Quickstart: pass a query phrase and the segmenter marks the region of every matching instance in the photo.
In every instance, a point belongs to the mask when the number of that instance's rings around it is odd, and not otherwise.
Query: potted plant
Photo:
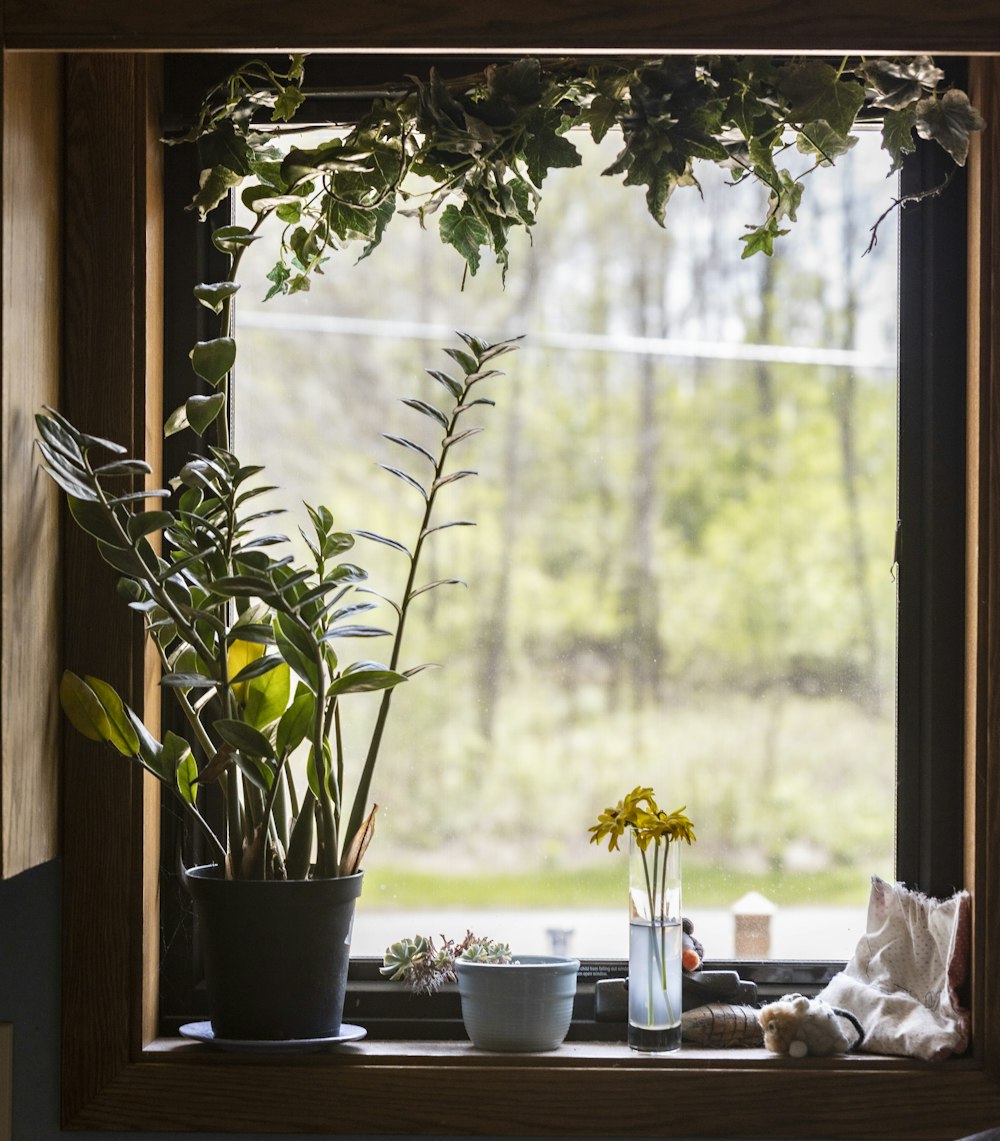
[[[461,942],[443,939],[439,948],[431,937],[419,936],[394,943],[385,951],[382,973],[393,980],[405,981],[415,993],[433,993],[444,985],[458,983],[464,1026],[473,1045],[482,1049],[515,1052],[549,1051],[562,1045],[571,1023],[580,960],[561,956],[512,955],[508,945],[475,936],[470,930]]]
[[[408,438],[389,437],[430,474],[388,468],[419,495],[419,521],[411,545],[367,531],[338,531],[328,507],[309,507],[308,560],[299,566],[285,550],[286,536],[260,533],[254,525],[277,512],[260,508],[262,468],[243,463],[226,447],[214,446],[185,464],[169,491],[135,489],[151,468],[113,442],[88,434],[48,407],[36,417],[44,468],[66,493],[71,514],[120,576],[119,589],[130,608],[139,612],[162,666],[161,686],[172,694],[187,728],[155,737],[108,683],[66,671],[59,691],[64,710],[77,729],[151,772],[178,799],[205,839],[214,862],[186,873],[203,930],[213,1034],[222,1039],[296,1040],[340,1037],[351,920],[362,880],[361,861],[374,829],[375,807],[369,805],[371,784],[394,688],[426,667],[399,664],[409,610],[419,596],[456,578],[421,583],[417,577],[422,552],[434,533],[467,521],[436,519],[435,509],[443,489],[472,471],[449,469],[453,450],[476,431],[465,413],[493,402],[476,387],[499,373],[489,365],[514,346],[463,336],[463,346],[447,350],[459,367],[457,377],[433,369],[445,401],[406,400],[440,435],[436,450]],[[377,605],[364,568],[347,559],[358,537],[394,547],[408,564],[402,598],[388,604],[396,616],[393,632],[362,620]],[[350,753],[342,731],[341,701],[380,692],[380,706],[354,789],[349,795]],[[347,638],[391,638],[389,662],[341,661],[336,648]],[[201,791],[214,786],[221,791],[223,824],[210,823],[201,809]],[[306,755],[304,780],[294,778],[289,760],[300,748]]]

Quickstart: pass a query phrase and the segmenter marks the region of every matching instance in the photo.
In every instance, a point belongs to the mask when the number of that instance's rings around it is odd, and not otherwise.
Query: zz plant
[[[493,403],[477,386],[499,374],[490,364],[515,346],[464,336],[462,345],[448,350],[459,375],[430,370],[445,394],[442,402],[406,399],[415,416],[429,419],[440,439],[435,451],[405,436],[387,437],[424,469],[415,475],[401,467],[385,467],[419,499],[419,522],[411,545],[367,531],[339,531],[327,507],[308,508],[313,532],[303,533],[311,558],[301,567],[284,550],[285,535],[260,534],[254,524],[278,512],[260,508],[260,496],[274,489],[259,481],[262,468],[242,463],[227,447],[213,446],[184,465],[171,490],[133,490],[134,481],[151,474],[146,462],[126,456],[121,445],[82,432],[52,408],[36,417],[44,468],[67,495],[70,512],[120,576],[119,591],[139,614],[164,668],[161,683],[176,699],[188,730],[156,739],[109,684],[66,671],[59,690],[63,708],[77,730],[146,768],[177,796],[206,837],[215,860],[233,878],[333,877],[355,873],[373,830],[370,788],[393,690],[426,666],[400,667],[403,634],[412,603],[426,592],[459,579],[419,582],[420,556],[433,534],[467,520],[436,521],[435,509],[443,489],[475,472],[449,467],[453,451],[479,430],[466,415]],[[400,551],[409,565],[392,632],[361,620],[376,605],[363,568],[348,559],[357,535]],[[360,693],[380,691],[382,699],[352,799],[347,798],[348,749],[342,732],[341,701]],[[341,662],[336,649],[343,639],[384,637],[393,641],[388,665],[366,660]],[[199,809],[199,791],[214,783],[222,788],[227,829],[218,835]],[[307,751],[306,782],[298,788],[288,762],[300,745]],[[154,510],[145,505],[148,498],[163,500]]]

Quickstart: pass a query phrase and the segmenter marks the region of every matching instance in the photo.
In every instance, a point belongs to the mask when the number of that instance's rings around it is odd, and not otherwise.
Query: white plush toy
[[[818,999],[811,999],[799,994],[791,994],[761,1008],[758,1015],[764,1034],[764,1045],[773,1052],[799,1058],[809,1055],[826,1056],[847,1052],[858,1047],[864,1036],[863,1029],[857,1019],[847,1011],[833,1007]]]

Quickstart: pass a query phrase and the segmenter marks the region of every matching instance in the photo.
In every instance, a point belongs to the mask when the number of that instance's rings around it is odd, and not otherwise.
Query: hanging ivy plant
[[[581,156],[569,132],[584,127],[598,143],[615,127],[621,130],[621,151],[603,174],[644,189],[650,215],[663,227],[670,197],[678,187],[698,187],[696,163],[709,161],[729,170],[734,185],[756,180],[769,191],[764,217],[746,226],[741,255],[772,254],[775,240],[790,232],[810,172],[832,164],[858,141],[852,131],[865,107],[879,117],[890,174],[899,168],[919,137],[939,143],[957,168],[966,162],[971,134],[986,125],[963,91],[945,85],[944,72],[928,57],[844,60],[838,68],[819,59],[711,56],[605,60],[529,58],[492,65],[476,76],[446,80],[433,70],[427,79],[410,78],[388,97],[383,92],[350,131],[332,130],[315,147],[281,150],[274,141],[306,106],[305,56],[295,55],[284,72],[258,60],[245,63],[209,93],[192,129],[180,140],[197,143],[201,182],[191,205],[203,218],[249,178],[241,197],[256,218],[251,226],[224,226],[212,235],[217,247],[232,258],[227,281],[198,285],[195,296],[220,316],[219,336],[192,351],[193,368],[215,391],[189,400],[168,419],[167,434],[189,425],[202,434],[225,407],[225,384],[235,357],[230,310],[240,258],[272,215],[282,226],[278,260],[268,274],[268,297],[304,291],[334,250],[354,246],[364,259],[377,247],[395,214],[415,216],[424,224],[436,214],[440,237],[462,255],[466,272],[475,275],[487,250],[506,271],[510,230],[534,226],[548,171],[580,165]],[[872,244],[879,224],[894,208],[942,189],[945,184],[910,199],[895,199],[872,227]]]
[[[273,125],[290,123],[306,102],[303,56],[295,56],[283,74],[256,60],[242,66],[209,94],[194,128],[184,138],[198,142],[202,183],[193,203],[203,216],[249,176],[260,182],[243,192],[243,200],[260,219],[275,213],[285,225],[280,261],[271,273],[272,293],[302,290],[331,248],[360,241],[367,257],[397,211],[424,219],[438,211],[441,239],[457,249],[474,275],[487,249],[506,267],[510,229],[534,225],[544,179],[552,168],[577,166],[582,159],[568,132],[584,126],[598,142],[614,127],[622,129],[623,149],[604,173],[645,189],[649,213],[662,226],[668,201],[677,187],[697,186],[696,160],[709,161],[729,169],[735,183],[752,178],[769,189],[766,215],[743,234],[743,256],[770,252],[795,218],[807,173],[834,162],[856,143],[852,129],[865,105],[882,115],[882,140],[892,173],[915,148],[916,136],[938,142],[958,166],[965,163],[971,134],[985,124],[962,90],[943,86],[944,74],[929,57],[844,61],[839,68],[817,59],[712,56],[610,61],[525,59],[491,66],[477,76],[447,81],[432,71],[428,80],[410,79],[392,98],[380,98],[348,134],[281,156],[272,143],[277,126],[258,124],[257,111],[269,106]],[[418,193],[403,185],[410,174],[429,180],[427,189]]]

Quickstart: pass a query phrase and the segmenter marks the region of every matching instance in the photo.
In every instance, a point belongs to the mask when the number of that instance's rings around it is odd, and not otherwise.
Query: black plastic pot
[[[293,881],[224,880],[215,866],[189,869],[186,880],[199,926],[213,1034],[222,1039],[281,1040],[333,1037],[340,1033],[345,995],[355,901],[361,891],[363,872],[342,878]]]

